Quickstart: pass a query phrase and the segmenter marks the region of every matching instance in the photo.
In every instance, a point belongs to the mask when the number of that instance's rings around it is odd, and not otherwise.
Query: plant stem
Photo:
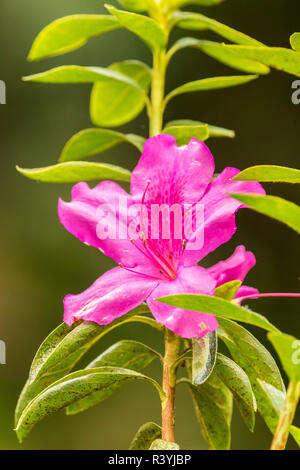
[[[277,426],[276,432],[275,432],[271,447],[271,450],[283,450],[285,449],[289,434],[289,430],[292,423],[300,396],[300,382],[291,381],[288,386],[287,393],[283,408],[280,414],[279,420]]]
[[[174,432],[175,418],[175,400],[176,378],[176,368],[172,367],[172,364],[179,358],[181,339],[165,327],[165,353],[163,361],[163,390],[167,397],[162,407],[162,439],[168,442],[175,442]]]
[[[175,442],[174,432],[175,418],[175,400],[176,378],[176,367],[171,367],[178,358],[180,354],[181,341],[179,337],[165,327],[165,354],[163,360],[163,373],[162,388],[167,398],[162,403],[162,439],[168,442]],[[166,56],[166,50],[153,52],[153,62],[151,92],[151,104],[148,109],[149,119],[149,135],[152,137],[161,133],[163,126],[164,103],[165,85],[167,63]],[[169,34],[168,27],[168,6],[163,2],[156,2],[156,8],[149,12],[154,19],[160,23],[161,27],[165,30],[167,35]],[[148,5],[153,4],[149,0]]]
[[[152,72],[153,76],[152,80],[151,99],[150,122],[150,138],[160,133],[162,129],[163,124],[164,102],[165,79],[166,69],[166,64],[165,51],[154,52],[153,61],[153,68]]]

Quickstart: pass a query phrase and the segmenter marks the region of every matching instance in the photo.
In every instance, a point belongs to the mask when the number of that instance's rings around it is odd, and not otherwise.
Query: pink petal
[[[66,202],[59,199],[58,212],[60,221],[69,232],[78,238],[83,242],[99,249],[119,263],[129,266],[136,266],[139,254],[130,241],[128,237],[127,230],[126,206],[129,208],[133,203],[131,196],[126,193],[120,186],[113,182],[108,181],[104,181],[92,189],[85,183],[79,183],[74,186],[72,190],[72,198],[71,202]],[[105,239],[100,239],[99,233],[110,230],[110,235]],[[125,235],[121,240],[119,226]]]
[[[191,293],[213,295],[216,283],[213,278],[209,275],[205,269],[198,266],[188,268],[180,268],[176,279],[171,281],[163,281],[156,287],[147,300],[149,307],[158,323],[161,323],[178,335],[186,338],[199,337],[203,337],[207,332],[216,330],[219,326],[215,316],[199,312],[187,310],[170,306],[154,300],[160,297],[178,294]]]
[[[213,157],[206,145],[194,138],[191,139],[188,145],[177,147],[175,137],[165,134],[160,134],[146,141],[143,152],[138,164],[134,170],[131,179],[131,191],[134,196],[141,197],[145,190],[148,179],[150,182],[147,194],[147,198],[148,202],[159,204],[165,203],[170,204],[196,203],[202,196],[214,173],[214,162]]]
[[[192,238],[188,242],[184,254],[184,266],[191,266],[198,262],[208,254],[227,241],[232,237],[236,230],[235,219],[235,214],[238,209],[246,206],[226,194],[231,193],[241,193],[266,194],[263,188],[258,182],[234,181],[230,180],[240,172],[236,168],[224,168],[222,173],[212,181],[200,202],[204,208],[204,222],[197,230]],[[190,249],[189,245],[200,233],[204,234],[204,242],[202,247],[198,250]]]
[[[238,289],[238,290],[235,296],[235,298],[244,297],[244,296],[253,295],[259,295],[259,290],[255,288],[244,285]]]
[[[256,261],[254,254],[250,251],[246,251],[244,246],[240,245],[236,249],[232,255],[227,260],[221,261],[208,269],[208,271],[211,275],[217,282],[217,287],[225,283],[235,280],[239,280],[243,282],[249,270],[255,265]]]
[[[76,295],[67,295],[64,299],[64,322],[69,326],[79,319],[96,322],[101,325],[109,324],[117,318],[125,314],[142,303],[150,294],[157,285],[157,281],[151,281],[141,276],[138,276],[119,267],[116,267],[103,275],[93,283],[90,287],[80,294]]]
[[[134,199],[142,202],[142,231],[148,240],[148,245],[147,249],[159,256],[163,264],[168,268],[162,269],[174,274],[181,259],[184,234],[184,211],[188,209],[186,205],[193,206],[202,196],[213,175],[214,169],[213,157],[205,144],[192,138],[188,145],[178,147],[173,136],[162,134],[148,140],[145,144],[143,153],[137,166],[133,172],[131,180],[131,188]],[[145,224],[145,215],[147,220]]]

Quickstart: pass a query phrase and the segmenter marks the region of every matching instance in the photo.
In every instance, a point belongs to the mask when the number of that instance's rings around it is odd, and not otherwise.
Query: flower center
[[[149,260],[149,265],[157,269],[157,274],[151,270],[151,275],[146,273],[138,272],[132,269],[125,268],[137,274],[156,279],[174,280],[176,277],[179,260],[185,248],[186,240],[179,239],[175,239],[171,227],[169,231],[170,234],[167,238],[163,236],[163,227],[161,226],[159,218],[152,217],[151,203],[145,201],[148,189],[151,184],[151,180],[147,180],[141,201],[139,225],[140,229],[140,237],[136,240],[130,239],[131,242],[141,254]],[[152,228],[157,235],[153,237]],[[150,225],[155,223],[155,228]],[[157,206],[156,201],[154,201],[155,205]],[[162,219],[162,226],[164,222]],[[170,223],[170,218],[168,222]],[[149,229],[149,224],[151,228]]]

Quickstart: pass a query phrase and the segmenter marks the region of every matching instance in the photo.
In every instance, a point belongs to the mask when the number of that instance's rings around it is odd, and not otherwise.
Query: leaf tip
[[[16,433],[16,434],[19,444],[22,444],[23,442],[23,436],[20,432],[18,428],[18,426],[15,426],[17,427],[12,430]]]
[[[27,56],[26,60],[29,62],[33,62],[38,60],[42,58],[42,57],[37,55],[34,50],[34,47],[32,46]]]
[[[112,10],[116,10],[116,9],[113,5],[106,3],[105,2],[104,6],[110,13],[111,11]]]

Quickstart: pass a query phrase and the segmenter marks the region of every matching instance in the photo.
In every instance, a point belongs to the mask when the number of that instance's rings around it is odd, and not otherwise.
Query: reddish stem
[[[244,300],[251,299],[255,299],[267,297],[300,297],[300,293],[263,293],[261,294],[254,294],[246,296],[238,297],[233,300],[236,302],[240,302]]]

